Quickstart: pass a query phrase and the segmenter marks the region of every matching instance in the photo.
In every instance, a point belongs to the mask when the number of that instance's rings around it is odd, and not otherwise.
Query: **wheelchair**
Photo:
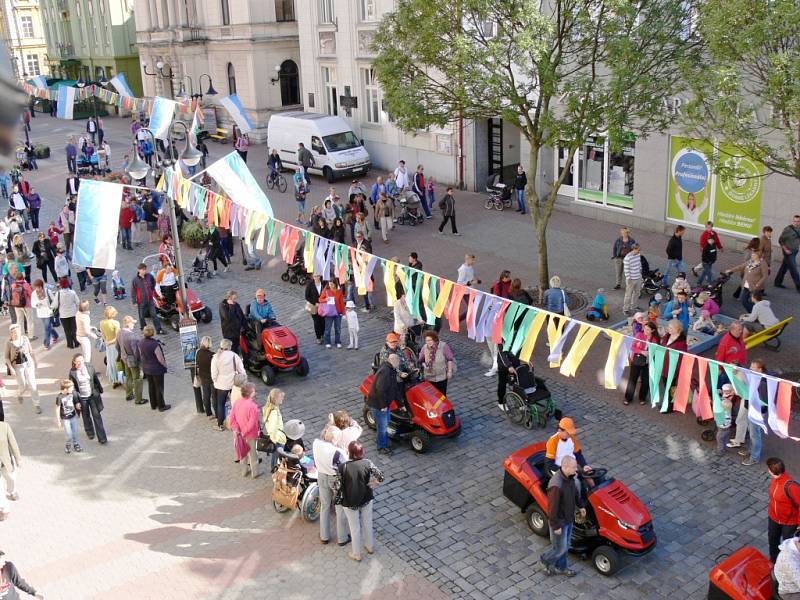
[[[535,426],[542,428],[546,426],[549,418],[553,416],[558,420],[561,415],[561,411],[557,409],[556,403],[545,383],[544,379],[535,376],[532,368],[525,364],[516,367],[516,374],[510,374],[510,388],[506,392],[504,398],[507,416],[511,422],[531,429]]]

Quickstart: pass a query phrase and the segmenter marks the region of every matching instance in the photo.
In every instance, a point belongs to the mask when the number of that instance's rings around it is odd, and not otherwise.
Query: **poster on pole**
[[[667,218],[692,225],[703,225],[712,213],[710,207],[713,189],[712,182],[711,159],[713,155],[713,147],[700,141],[674,136],[670,140],[670,162],[667,191]]]
[[[716,176],[713,217],[714,225],[721,230],[755,237],[760,235],[761,202],[765,169],[763,164],[743,156],[734,147],[722,145],[719,150],[719,161],[725,168],[725,175]]]
[[[184,368],[189,369],[194,367],[196,363],[196,354],[199,347],[199,341],[196,322],[191,321],[182,321],[179,330],[179,332]]]

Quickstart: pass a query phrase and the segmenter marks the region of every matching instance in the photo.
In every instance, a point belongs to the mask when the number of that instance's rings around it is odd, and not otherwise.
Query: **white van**
[[[275,114],[271,116],[268,125],[268,147],[278,149],[283,165],[296,166],[298,143],[302,142],[306,148],[310,150],[314,159],[314,165],[308,170],[323,174],[330,183],[334,182],[335,178],[365,175],[371,166],[371,159],[361,142],[344,119],[326,114],[296,111]]]

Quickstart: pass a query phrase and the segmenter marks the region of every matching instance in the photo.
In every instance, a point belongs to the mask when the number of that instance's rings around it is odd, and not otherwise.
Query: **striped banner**
[[[233,94],[223,98],[219,101],[222,106],[227,109],[230,115],[233,119],[242,133],[247,133],[254,129],[254,126],[247,114],[237,95]]]
[[[77,88],[66,86],[61,86],[58,90],[58,103],[56,117],[62,119],[73,120],[73,109],[76,97]]]
[[[110,269],[115,268],[119,218],[124,186],[119,184],[82,178],[77,200],[74,239],[73,262],[80,266]]]

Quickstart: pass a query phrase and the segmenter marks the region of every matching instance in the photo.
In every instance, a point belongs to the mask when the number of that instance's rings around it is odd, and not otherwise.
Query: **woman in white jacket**
[[[394,324],[393,331],[399,335],[401,339],[401,346],[406,347],[406,337],[408,330],[415,326],[417,322],[411,314],[407,303],[405,294],[404,293],[398,297],[393,309],[394,319]]]
[[[90,306],[89,301],[84,300],[79,303],[79,312],[75,315],[76,323],[76,339],[80,345],[83,356],[86,363],[91,365],[91,356],[92,340],[96,340],[98,337],[91,326],[89,310]]]

